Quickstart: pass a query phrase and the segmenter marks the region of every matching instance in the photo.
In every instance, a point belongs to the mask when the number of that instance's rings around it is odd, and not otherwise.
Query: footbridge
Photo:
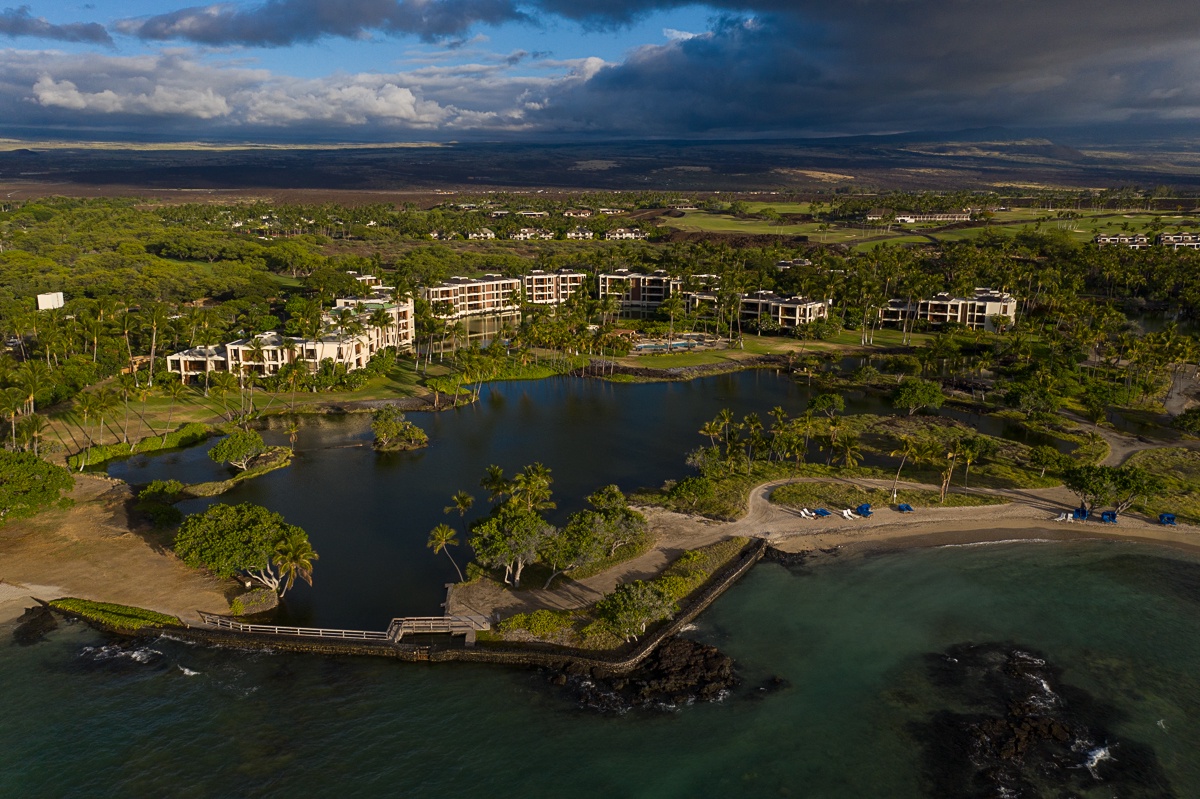
[[[350,641],[371,641],[383,643],[399,643],[407,635],[445,634],[464,636],[467,646],[474,645],[477,632],[492,629],[488,617],[471,615],[457,616],[402,617],[394,618],[385,631],[355,630],[258,624],[249,624],[224,616],[198,611],[204,626],[252,635],[286,636],[295,638]]]

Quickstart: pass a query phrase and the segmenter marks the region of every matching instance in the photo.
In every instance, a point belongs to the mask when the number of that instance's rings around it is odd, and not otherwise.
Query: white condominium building
[[[951,323],[960,324],[972,329],[983,329],[993,333],[995,329],[993,317],[1004,317],[1015,323],[1017,301],[1010,293],[977,287],[972,297],[954,297],[948,293],[941,293],[930,299],[920,299],[910,304],[907,299],[901,298],[889,300],[888,305],[880,310],[880,318],[885,323],[902,323],[908,319],[924,320],[935,325]]]
[[[1176,232],[1174,233],[1162,233],[1158,235],[1156,243],[1176,250],[1181,249],[1200,249],[1200,234],[1185,232]]]
[[[1111,234],[1107,235],[1098,235],[1094,237],[1093,241],[1096,245],[1101,247],[1110,246],[1122,246],[1131,249],[1144,249],[1150,246],[1150,240],[1146,235],[1140,234]]]
[[[351,371],[362,368],[376,352],[388,346],[403,350],[411,348],[413,339],[413,302],[388,302],[377,299],[344,298],[337,300],[333,311],[323,315],[322,332],[315,339],[283,334],[271,331],[212,347],[196,347],[167,356],[167,369],[179,375],[185,383],[213,371],[228,371],[241,375],[274,376],[284,364],[304,362],[312,372],[326,359]],[[384,313],[386,324],[374,325],[371,318],[381,309]]]
[[[743,321],[756,320],[763,318],[771,319],[782,328],[790,328],[828,318],[830,303],[797,296],[785,297],[777,295],[771,291],[757,291],[742,296],[740,307],[740,314]]]
[[[570,269],[565,268],[552,272],[546,272],[542,270],[534,270],[523,277],[525,301],[538,305],[554,305],[561,304],[582,287],[587,274]]]
[[[448,303],[449,310],[438,315],[444,318],[456,318],[477,314],[514,312],[520,310],[520,296],[523,286],[520,278],[506,278],[496,274],[488,274],[481,278],[453,277],[440,285],[420,288],[421,296],[436,309],[440,303]]]

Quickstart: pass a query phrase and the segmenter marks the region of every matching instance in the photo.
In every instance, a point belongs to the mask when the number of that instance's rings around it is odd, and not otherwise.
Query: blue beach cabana
[[[910,504],[906,503],[901,503],[897,506],[897,510],[902,513],[907,513],[914,512],[913,508]]]
[[[1074,510],[1071,518],[1075,521],[1087,521],[1091,513],[1085,508],[1081,507]]]
[[[1176,526],[1176,519],[1175,514],[1169,513],[1161,513],[1159,516],[1159,523],[1163,525]]]
[[[855,513],[863,517],[868,517],[872,515],[871,505],[868,503],[863,503],[856,509]]]
[[[1101,523],[1117,524],[1117,515],[1116,511],[1104,511],[1101,515]]]

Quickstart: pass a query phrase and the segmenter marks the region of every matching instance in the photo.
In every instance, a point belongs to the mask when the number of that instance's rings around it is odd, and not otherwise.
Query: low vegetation
[[[526,614],[516,614],[497,625],[498,638],[508,640],[533,640],[599,650],[612,649],[639,638],[653,624],[670,618],[679,611],[680,604],[741,553],[749,542],[748,538],[736,537],[684,552],[655,578],[622,584],[590,607],[577,610],[540,610]]]
[[[770,498],[773,503],[788,507],[813,509],[823,507],[833,510],[855,508],[864,503],[879,507],[893,506],[899,503],[906,503],[915,507],[969,507],[1006,504],[1009,500],[992,495],[954,491],[948,491],[943,501],[939,501],[939,492],[935,490],[899,487],[895,502],[889,489],[867,487],[845,482],[822,482],[792,482],[774,489]]]
[[[1139,498],[1132,503],[1131,508],[1154,519],[1164,512],[1175,514],[1180,521],[1200,525],[1200,452],[1182,448],[1160,448],[1135,453],[1126,462],[1126,466],[1144,470],[1162,482],[1158,494]]]
[[[72,499],[61,495],[73,488],[74,479],[66,469],[46,462],[33,453],[0,450],[0,527],[10,521],[31,517],[50,507],[68,508],[72,503]]]
[[[60,598],[47,603],[53,608],[70,613],[112,629],[124,631],[135,631],[151,628],[161,628],[182,627],[182,622],[176,617],[141,608],[74,598]]]

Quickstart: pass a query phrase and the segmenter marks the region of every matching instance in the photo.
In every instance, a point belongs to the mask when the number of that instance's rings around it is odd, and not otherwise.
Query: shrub
[[[178,627],[183,625],[177,617],[145,609],[109,603],[105,603],[73,598],[63,598],[51,601],[49,605],[54,608],[72,613],[92,621],[120,630],[138,630],[149,627]]]

